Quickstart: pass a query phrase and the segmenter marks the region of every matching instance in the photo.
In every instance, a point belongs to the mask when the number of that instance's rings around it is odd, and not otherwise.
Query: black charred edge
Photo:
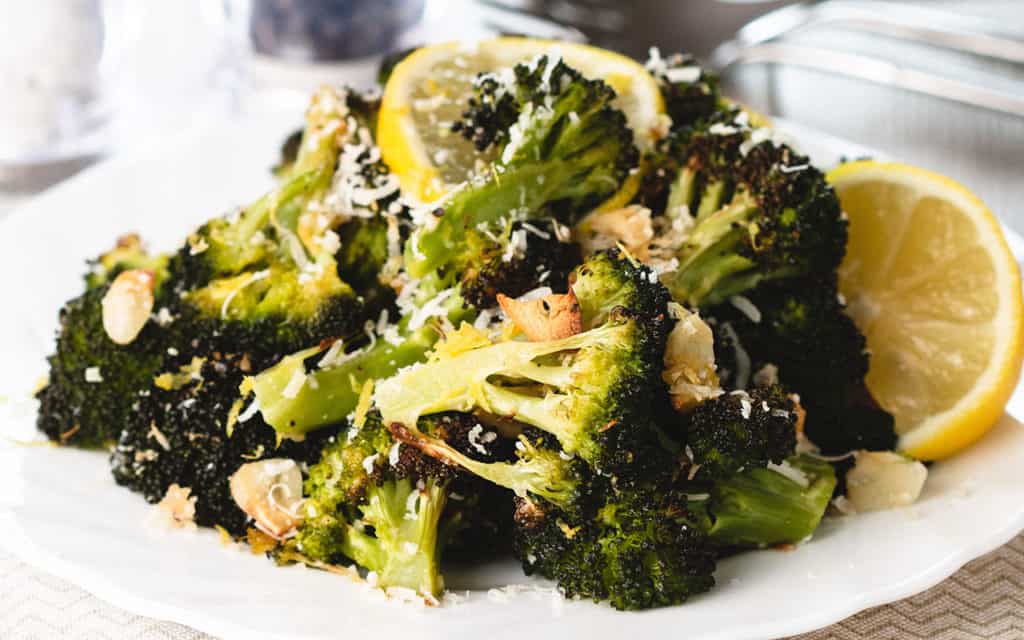
[[[482,310],[496,306],[496,297],[499,293],[515,298],[539,286],[550,286],[555,293],[565,293],[568,289],[569,274],[583,261],[581,248],[577,243],[559,241],[555,233],[557,221],[549,220],[534,220],[529,223],[550,237],[545,238],[527,230],[529,237],[525,255],[514,257],[506,263],[499,254],[488,257],[482,266],[466,268],[462,282],[461,293],[466,305]],[[512,226],[513,231],[523,229],[521,221]],[[548,275],[542,283],[539,279],[545,271]]]
[[[237,398],[238,385],[245,374],[242,363],[250,358],[246,355],[233,354],[207,360],[201,368],[201,379],[174,390],[153,389],[139,399],[136,408],[136,418],[122,430],[118,443],[111,455],[111,470],[117,483],[139,493],[150,503],[159,502],[171,484],[188,487],[196,498],[196,523],[202,526],[220,525],[233,535],[240,536],[246,532],[248,518],[237,506],[230,494],[229,478],[242,464],[272,457],[287,457],[302,463],[312,463],[319,459],[320,452],[327,439],[337,432],[337,428],[327,428],[308,435],[302,443],[284,439],[278,447],[277,433],[257,415],[245,422],[236,424],[230,437],[226,431],[227,417]],[[170,449],[166,449],[150,433],[154,424],[167,441]]]

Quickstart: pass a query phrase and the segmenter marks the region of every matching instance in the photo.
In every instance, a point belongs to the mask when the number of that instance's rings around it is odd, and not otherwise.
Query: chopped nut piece
[[[137,337],[150,317],[154,304],[155,275],[152,271],[143,269],[133,269],[122,272],[116,277],[102,300],[102,318],[104,329],[113,342],[123,345],[129,344]]]
[[[571,290],[566,294],[551,294],[539,299],[523,301],[498,294],[497,301],[504,312],[527,337],[531,341],[540,341],[561,339],[580,333],[582,329],[582,320],[580,308],[575,293]]]
[[[300,507],[302,502],[302,476],[299,467],[292,459],[274,458],[243,464],[229,479],[231,494],[237,505],[254,520],[258,528],[276,539],[281,539],[294,530],[301,521]]]
[[[714,357],[713,333],[698,315],[687,310],[680,305],[673,303],[668,308],[676,323],[669,336],[665,351],[662,378],[668,386],[673,407],[678,411],[686,411],[707,399],[716,397],[721,394]]]
[[[617,243],[621,243],[631,255],[642,261],[647,259],[650,244],[654,237],[654,233],[650,210],[639,205],[631,205],[620,209],[594,213],[587,217],[577,228],[577,234],[585,253],[590,254],[603,249],[614,247]]]
[[[927,468],[920,462],[891,451],[860,451],[855,454],[856,463],[846,476],[848,500],[858,512],[881,510],[909,505],[915,502],[920,495],[928,474]]]
[[[194,520],[197,497],[190,495],[191,491],[190,487],[181,487],[176,483],[169,486],[165,495],[160,502],[155,505],[153,514],[156,520],[168,527],[174,527],[192,529],[196,527]]]

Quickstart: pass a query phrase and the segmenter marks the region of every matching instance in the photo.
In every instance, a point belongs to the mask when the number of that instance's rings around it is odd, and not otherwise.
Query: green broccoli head
[[[714,583],[716,549],[701,530],[692,526],[685,495],[652,487],[624,491],[610,488],[603,492],[605,497],[592,512],[573,517],[555,506],[517,497],[514,549],[527,574],[537,573],[556,581],[567,596],[606,600],[617,609],[634,610],[678,604],[711,588]]]
[[[680,175],[676,197],[694,218],[694,224],[676,254],[679,266],[663,278],[676,300],[694,307],[716,304],[754,288],[759,282],[834,272],[844,256],[848,226],[841,213],[837,197],[820,172],[809,164],[808,159],[789,148],[761,138],[760,133],[734,121],[717,121],[688,140],[685,152],[686,163]]]
[[[112,282],[121,272],[131,269],[146,269],[154,274],[154,309],[160,308],[170,295],[165,284],[167,256],[146,254],[137,235],[120,238],[117,246],[93,261],[86,277],[86,291],[65,304],[60,312],[55,351],[48,360],[49,372],[47,384],[36,394],[41,403],[36,425],[49,439],[62,444],[94,448],[110,444],[116,440],[121,425],[129,421],[138,393],[149,386],[165,355],[164,350],[171,340],[169,331],[152,318],[146,322],[138,336],[127,345],[117,344],[108,337],[103,320],[103,302]]]
[[[454,256],[463,255],[468,230],[498,232],[515,221],[552,217],[568,225],[616,192],[637,163],[637,153],[624,114],[610,105],[616,93],[602,81],[586,79],[563,63],[542,56],[533,62],[516,66],[514,87],[517,115],[514,122],[496,122],[493,127],[508,127],[500,157],[490,170],[468,182],[440,202],[441,217],[426,216],[423,225],[406,242],[406,268],[414,279],[446,267]]]
[[[459,473],[456,468],[422,454],[419,450],[393,440],[376,412],[370,412],[361,426],[353,426],[330,441],[323,450],[319,462],[311,467],[305,488],[304,518],[292,546],[306,558],[319,562],[338,563],[348,558],[376,574],[379,587],[405,587],[430,595],[438,595],[444,586],[439,566],[442,553],[451,544],[472,555],[486,546],[481,538],[502,530],[496,509],[481,503],[495,495],[478,480]],[[433,417],[422,425],[423,430],[456,440],[477,423],[468,416],[448,415]]]
[[[874,403],[863,382],[869,363],[865,339],[848,315],[837,289],[835,274],[826,276],[762,283],[743,298],[702,310],[715,326],[715,351],[724,387],[746,387],[753,377],[751,373],[771,367],[778,382],[800,395],[801,403],[807,412],[805,431],[809,438],[826,453],[838,454],[857,449],[886,450],[896,445],[892,417]],[[747,314],[755,312],[756,322]]]
[[[704,402],[693,409],[686,419],[688,453],[697,467],[696,478],[717,479],[732,475],[744,469],[762,468],[771,463],[779,464],[793,453],[796,445],[796,406],[779,386],[747,390],[738,390]]]
[[[383,163],[370,135],[377,107],[354,92],[324,88],[314,96],[294,162],[281,175],[278,187],[233,216],[213,219],[194,233],[171,262],[171,277],[178,295],[171,310],[197,326],[196,333],[219,337],[218,349],[258,351],[262,354],[290,352],[319,343],[322,339],[362,334],[364,323],[392,301],[393,293],[378,277],[401,242],[399,218],[406,213],[398,203],[398,182]]]
[[[115,441],[122,425],[131,421],[139,392],[149,387],[162,362],[166,340],[165,331],[154,322],[150,321],[129,345],[117,345],[105,333],[102,316],[102,301],[110,285],[103,284],[90,289],[78,297],[67,302],[61,310],[55,352],[49,359],[49,375],[47,383],[37,394],[40,404],[37,426],[49,439],[62,444],[94,448],[102,447]]]
[[[387,424],[397,423],[413,430],[419,417],[446,411],[475,412],[512,419],[553,435],[566,453],[579,456],[601,473],[621,477],[622,482],[639,473],[666,451],[653,416],[665,389],[660,377],[662,356],[671,321],[664,306],[667,300],[662,288],[644,267],[636,267],[616,252],[602,254],[577,268],[573,288],[581,310],[583,332],[560,339],[530,342],[514,340],[492,342],[480,333],[468,348],[438,348],[428,362],[412,366],[376,386],[375,399]],[[611,289],[623,296],[661,301],[661,312],[652,316],[643,312],[655,310],[642,306],[636,311],[619,305],[606,310],[609,301],[591,299],[591,295]],[[618,270],[604,268],[612,264],[620,265]]]
[[[362,326],[376,311],[345,282],[339,278],[333,257],[325,257],[301,270],[276,261],[265,269],[216,280],[201,288],[181,293],[171,307],[173,313],[179,316],[181,326],[190,325],[195,335],[209,336],[212,344],[220,349],[257,352],[262,355],[289,353],[331,337],[348,337],[362,332]]]

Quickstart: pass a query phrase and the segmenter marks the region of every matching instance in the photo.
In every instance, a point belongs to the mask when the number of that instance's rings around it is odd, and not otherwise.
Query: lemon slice
[[[460,117],[473,90],[473,81],[479,72],[500,70],[531,59],[540,54],[556,55],[588,77],[602,79],[615,89],[617,96],[615,105],[624,112],[642,151],[651,145],[664,108],[657,81],[636,61],[616,53],[585,45],[527,38],[504,37],[471,43],[444,43],[418,49],[395,67],[385,87],[378,122],[377,137],[383,159],[400,180],[403,192],[425,202],[436,200],[494,158],[493,153],[479,153],[470,142],[450,130],[451,124]],[[626,184],[635,191],[638,180]]]
[[[894,415],[900,450],[919,459],[933,460],[951,456],[984,435],[1000,416],[1019,379],[1022,355],[1022,299],[1020,271],[992,214],[976,196],[951,179],[903,164],[862,161],[843,165],[828,174],[850,219],[848,252],[840,270],[840,288],[848,302],[851,315],[867,337],[872,363],[866,382],[877,401]]]

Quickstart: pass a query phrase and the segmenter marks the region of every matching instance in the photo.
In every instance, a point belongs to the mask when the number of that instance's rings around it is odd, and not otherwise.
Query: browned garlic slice
[[[285,458],[274,458],[243,464],[229,479],[231,494],[237,505],[254,520],[258,528],[277,539],[282,539],[292,532],[301,521],[300,507],[302,503],[302,476],[299,467],[293,460]]]
[[[582,320],[579,302],[571,289],[567,294],[551,294],[539,299],[525,301],[498,294],[497,301],[504,312],[526,336],[531,341],[540,341],[561,339],[580,333],[582,329]]]
[[[618,209],[592,213],[580,223],[576,230],[577,236],[586,254],[590,254],[603,249],[614,247],[617,243],[621,243],[630,254],[642,261],[647,259],[649,246],[654,237],[654,232],[650,210],[639,205],[631,205]]]
[[[110,339],[117,344],[125,345],[131,343],[142,330],[149,318],[154,305],[155,274],[151,271],[144,269],[133,269],[122,272],[115,278],[102,300],[102,318],[104,329]]]
[[[715,363],[712,330],[696,314],[675,303],[669,303],[669,313],[677,322],[669,335],[665,351],[662,378],[668,386],[672,403],[676,410],[685,411],[706,400],[721,394]]]
[[[860,451],[855,454],[855,465],[846,475],[848,500],[858,512],[881,510],[910,505],[918,499],[926,480],[928,472],[924,464],[891,451]]]

